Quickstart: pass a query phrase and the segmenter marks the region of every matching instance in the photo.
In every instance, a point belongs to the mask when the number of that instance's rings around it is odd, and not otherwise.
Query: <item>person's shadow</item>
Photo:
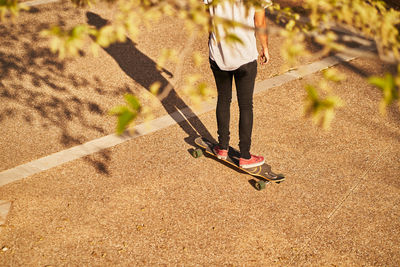
[[[166,88],[171,86],[169,82],[162,76],[155,62],[136,48],[135,45],[129,38],[124,42],[117,42],[104,49],[119,65],[124,72],[135,81],[145,88],[146,90],[150,90],[151,85],[155,82],[159,82],[161,85],[157,95],[161,95]],[[173,87],[167,96],[160,100],[163,106],[168,113],[189,136],[184,140],[190,145],[194,145],[194,139],[199,136],[201,136],[209,140],[214,142],[215,140],[200,120],[177,94]],[[98,29],[106,25],[109,22],[93,12],[87,12],[86,15],[88,20],[88,24],[94,26]],[[164,70],[168,75],[172,76],[172,74]]]

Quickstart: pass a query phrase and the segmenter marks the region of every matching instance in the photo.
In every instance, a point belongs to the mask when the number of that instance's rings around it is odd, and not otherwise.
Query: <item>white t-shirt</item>
[[[237,69],[241,66],[257,59],[258,55],[255,33],[253,30],[245,29],[242,27],[234,27],[229,29],[228,33],[233,34],[240,38],[243,43],[236,42],[232,43],[232,42],[227,43],[224,39],[225,35],[226,35],[222,25],[213,25],[209,40],[209,56],[211,60],[215,61],[221,70],[226,70],[228,71]],[[254,15],[256,11],[254,7],[250,7],[246,14],[246,8],[242,0],[235,0],[233,4],[230,0],[225,0],[215,6],[210,5],[209,9],[211,17],[218,17],[234,21],[254,28]],[[264,0],[264,9],[272,4],[271,0]],[[204,0],[205,4],[210,4],[213,0]],[[217,40],[217,32],[219,33],[220,41]]]

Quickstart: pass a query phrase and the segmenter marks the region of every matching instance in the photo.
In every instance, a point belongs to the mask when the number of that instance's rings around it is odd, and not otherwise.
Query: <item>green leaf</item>
[[[368,78],[368,82],[373,85],[374,85],[379,88],[383,90],[385,88],[389,85],[387,80],[384,78],[379,77],[375,76],[371,76],[373,77]]]
[[[307,94],[308,92],[308,97],[314,100],[317,99],[318,99],[318,95],[317,91],[315,87],[311,85],[307,85],[306,88]]]
[[[137,114],[128,110],[127,110],[119,114],[118,119],[117,129],[117,134],[122,134],[129,125],[135,118]]]
[[[127,105],[121,105],[113,107],[109,112],[110,115],[113,115],[118,116],[117,130],[117,134],[122,134],[132,121],[137,117],[139,109],[140,109],[140,104],[137,98],[134,96],[130,94],[125,94],[124,98],[127,103]]]
[[[112,39],[113,28],[109,25],[105,25],[107,26],[103,26],[97,33],[97,37],[96,41],[99,45],[103,47],[108,47],[112,42],[113,37]]]
[[[126,94],[125,93],[124,98],[128,104],[130,108],[134,111],[138,111],[140,108],[140,103],[137,97],[130,94]]]
[[[243,42],[236,34],[228,33],[225,38],[225,41],[230,44],[237,43],[243,44]]]
[[[121,104],[120,106],[116,106],[112,108],[109,112],[110,115],[119,115],[124,113],[125,112],[129,111],[128,107],[127,106],[123,106]]]
[[[305,106],[305,116],[311,117],[314,122],[318,124],[324,129],[328,129],[335,115],[335,109],[339,107],[343,106],[343,101],[339,97],[331,95],[324,98],[320,97],[316,88],[312,85],[307,85],[306,88],[307,94]]]
[[[296,22],[294,20],[290,20],[286,25],[285,28],[290,31],[292,31],[296,25]]]
[[[369,83],[376,86],[377,87],[382,90],[383,96],[383,98],[380,105],[380,110],[382,114],[385,114],[386,107],[392,104],[393,102],[394,101],[399,99],[399,92],[396,86],[396,81],[392,74],[387,73],[383,78],[375,76],[370,77],[368,80]]]
[[[330,68],[323,72],[324,77],[328,80],[335,82],[339,82],[344,80],[345,78],[344,74],[343,74],[339,72],[336,69]]]
[[[149,90],[153,95],[157,95],[161,86],[161,83],[158,81],[155,82],[151,85]]]

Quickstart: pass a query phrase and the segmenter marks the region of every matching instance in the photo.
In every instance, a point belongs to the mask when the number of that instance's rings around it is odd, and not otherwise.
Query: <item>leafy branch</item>
[[[277,3],[268,8],[270,13],[275,14],[278,20],[286,26],[277,32],[285,39],[281,47],[281,53],[288,68],[296,66],[300,58],[307,56],[306,41],[311,38],[322,47],[319,55],[325,55],[332,52],[344,52],[359,56],[377,56],[384,61],[398,64],[400,70],[400,12],[387,7],[384,2],[372,0],[304,0],[303,11],[306,17],[300,15],[289,8],[281,8]],[[221,25],[224,32],[219,35],[229,42],[242,42],[239,38],[229,32],[233,27],[241,27],[248,30],[261,30],[234,21],[216,17],[211,18],[202,1],[192,0],[102,0],[117,6],[117,11],[112,22],[97,29],[86,25],[77,25],[69,29],[63,29],[57,26],[42,32],[42,36],[49,38],[50,48],[61,58],[78,55],[88,42],[92,51],[95,55],[100,47],[107,47],[114,42],[124,42],[128,37],[135,40],[140,32],[140,25],[150,26],[164,15],[184,19],[189,38],[187,46],[180,52],[173,49],[164,49],[158,62],[160,69],[168,60],[176,63],[175,78],[159,93],[160,83],[154,83],[149,90],[160,100],[164,99],[181,78],[183,58],[190,52],[191,43],[197,34],[206,32],[217,25]],[[333,90],[329,85],[336,82],[333,77],[341,74],[331,75],[326,71],[323,78],[317,85],[306,85],[307,96],[304,113],[326,129],[334,117],[334,110],[343,105],[343,101],[333,94]],[[383,77],[372,77],[367,80],[382,90],[383,98],[380,107],[381,113],[394,102],[399,101],[400,71],[395,75],[387,74]],[[139,98],[132,96],[125,96],[126,108],[119,107],[112,110],[111,114],[118,116],[117,132],[121,133],[122,129],[126,127],[142,112],[148,113],[148,109],[140,108]],[[199,75],[192,75],[186,78],[185,93],[193,97],[197,101],[207,98],[208,87],[200,81]],[[13,18],[25,7],[16,0],[0,0],[0,19],[7,18],[9,12]],[[345,45],[346,38],[356,40],[360,43],[376,48],[377,54]],[[97,4],[97,0],[70,0],[78,7]],[[249,0],[245,2],[248,7],[261,8],[266,0]],[[198,52],[193,51],[194,62],[200,63],[202,59]],[[208,7],[212,7],[225,0],[214,0]]]

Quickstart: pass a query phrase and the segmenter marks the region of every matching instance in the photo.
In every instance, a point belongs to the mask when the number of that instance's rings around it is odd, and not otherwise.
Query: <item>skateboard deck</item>
[[[196,158],[202,155],[203,151],[208,154],[221,161],[229,164],[234,167],[251,175],[260,179],[264,179],[267,182],[272,182],[279,183],[285,180],[285,176],[281,174],[276,174],[272,172],[271,168],[268,164],[264,163],[263,165],[257,167],[249,168],[241,168],[239,165],[240,152],[230,146],[228,150],[228,155],[227,159],[220,159],[216,156],[212,150],[215,144],[202,137],[195,138],[195,144],[202,149],[197,149],[192,152],[192,155]],[[265,181],[260,181],[255,184],[255,186],[258,190],[265,189]]]

